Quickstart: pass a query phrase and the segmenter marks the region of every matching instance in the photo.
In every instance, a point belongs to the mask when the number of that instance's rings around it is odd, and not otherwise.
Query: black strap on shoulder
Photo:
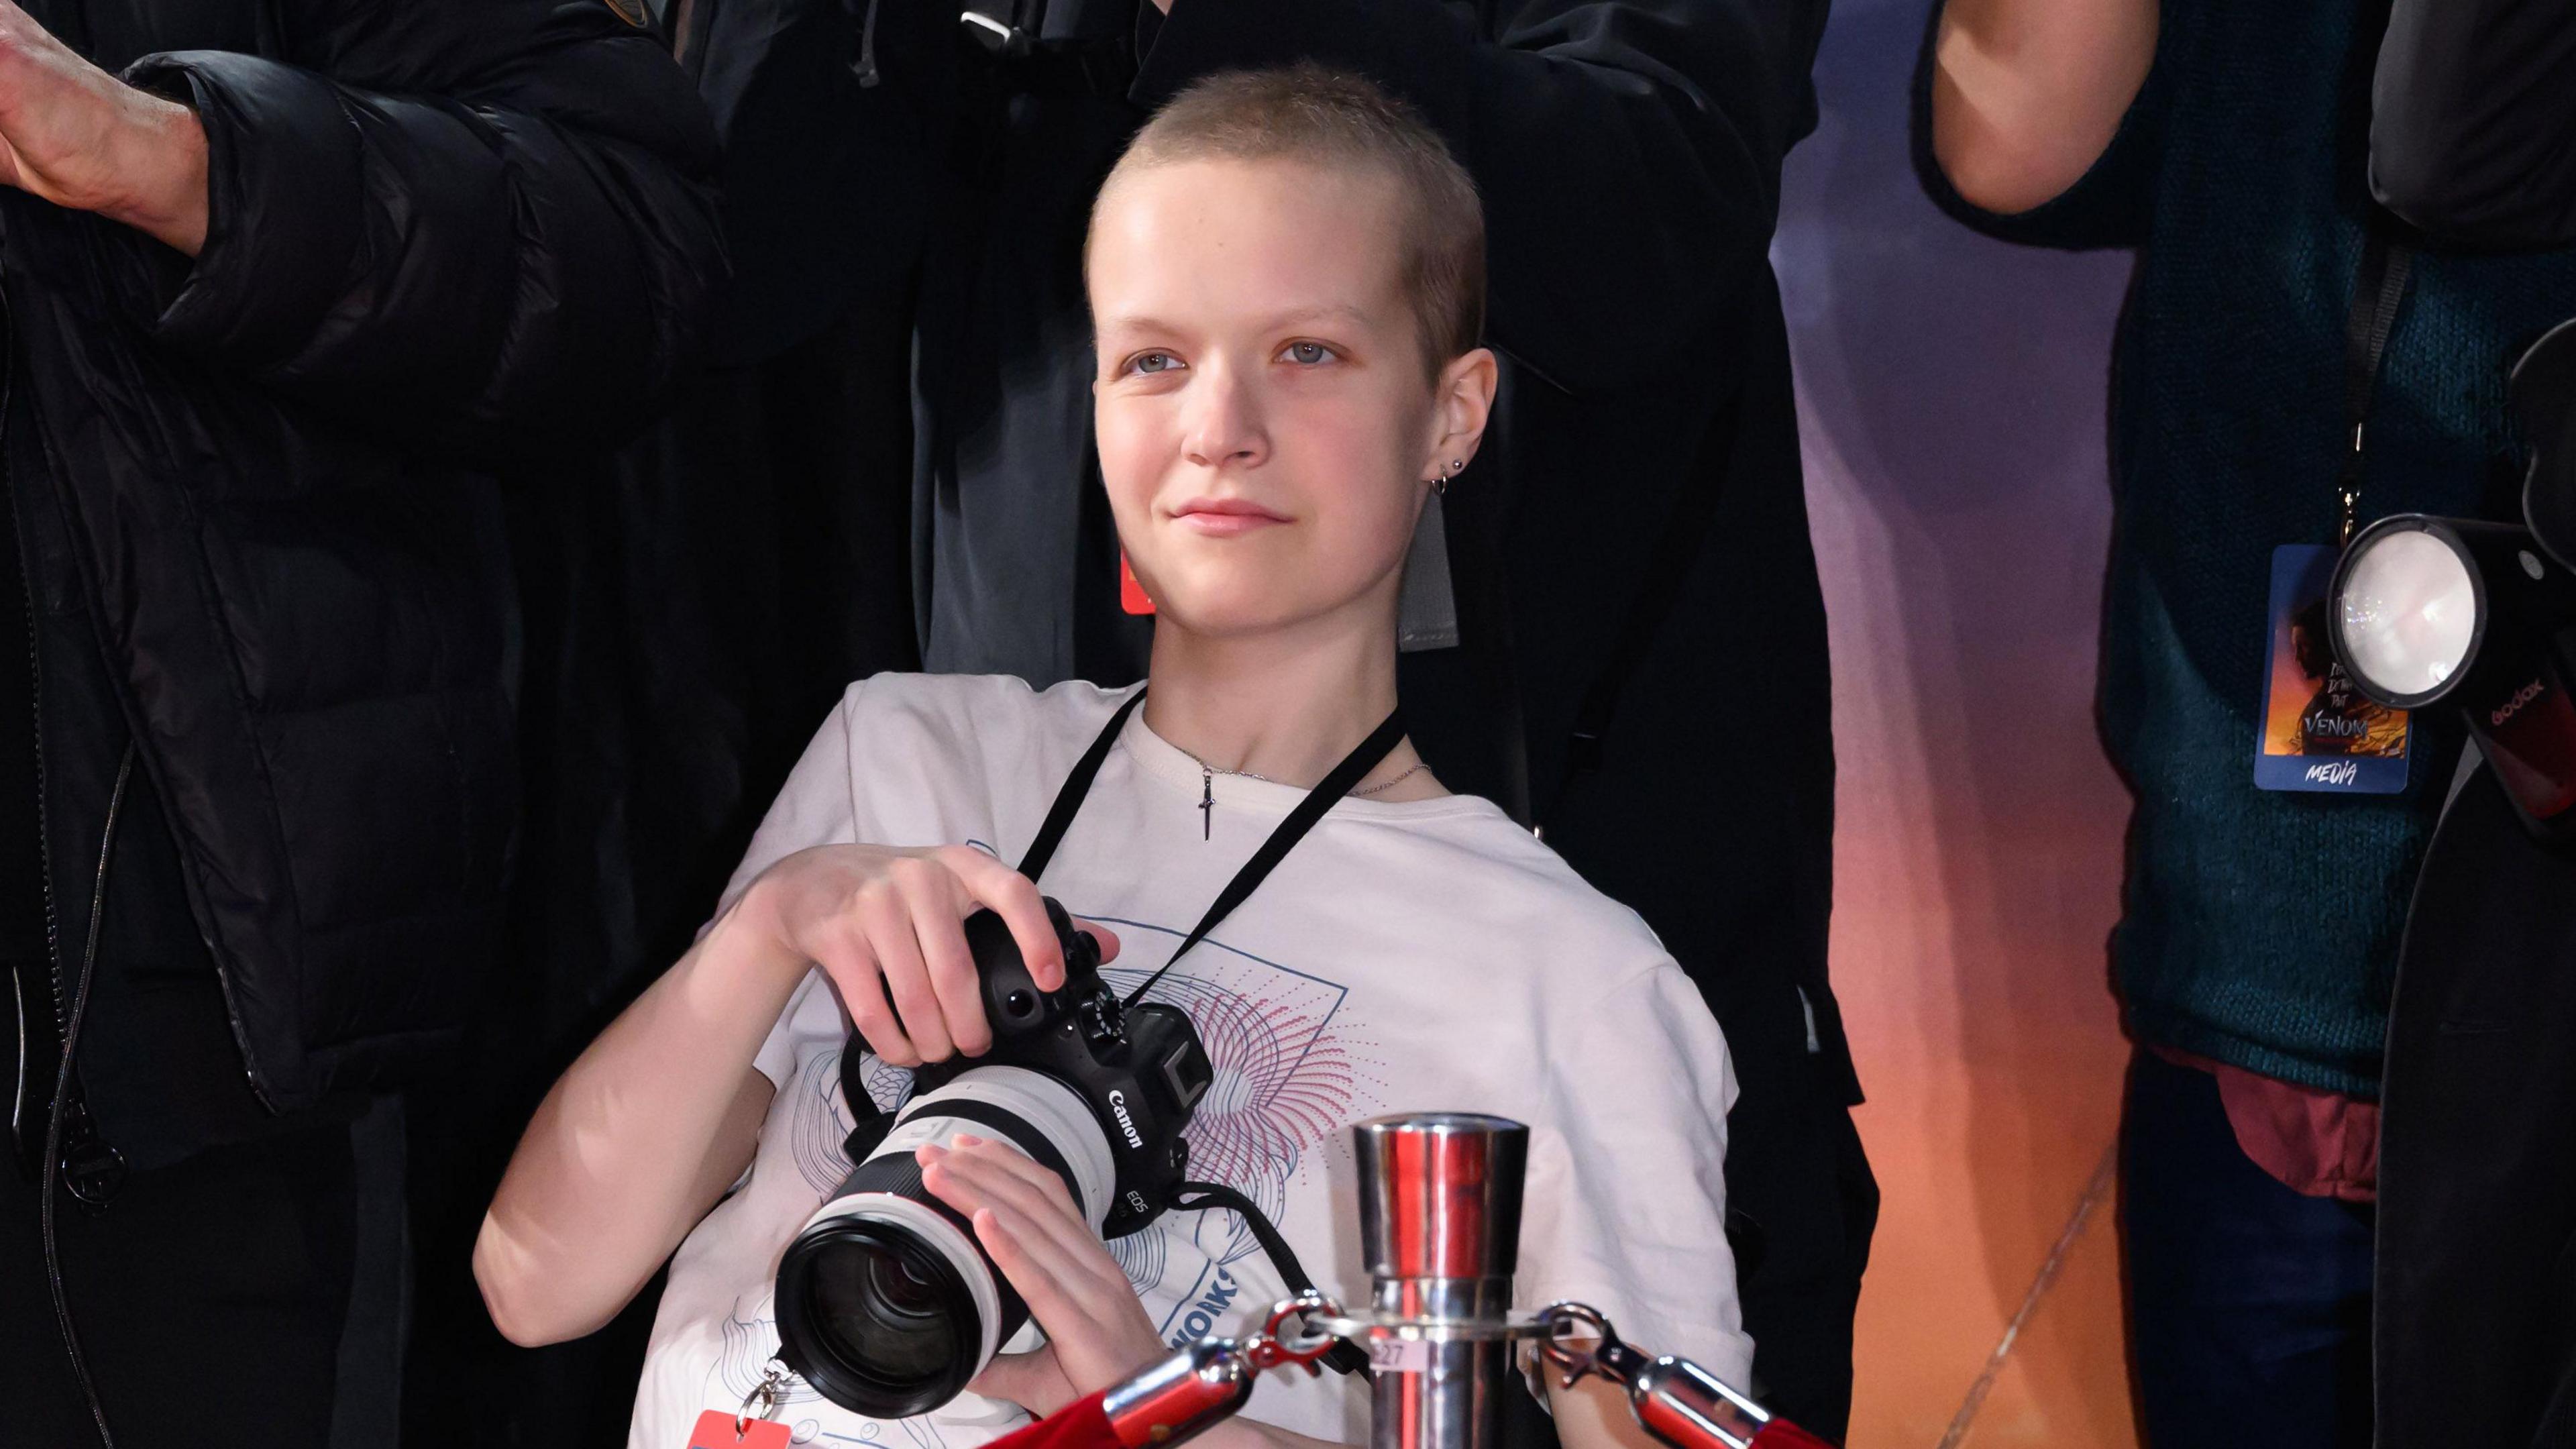
[[[1314,825],[1369,772],[1377,767],[1406,733],[1399,708],[1347,755],[1298,804],[1225,887],[1166,963],[1125,1000],[1132,1005],[1252,892]],[[1034,882],[1039,878],[1072,823],[1107,756],[1127,722],[1146,696],[1141,688],[1115,711],[1068,775],[1018,870]]]
[[[2366,428],[2387,345],[2410,281],[2415,252],[2412,247],[2373,230],[2366,232],[2347,320],[2344,383],[2346,449],[2338,481],[2339,514],[2338,546],[2348,544],[2356,526],[2359,494],[2366,463]]]
[[[1225,1184],[1200,1181],[1183,1181],[1175,1186],[1166,1200],[1168,1207],[1184,1211],[1221,1209],[1234,1212],[1247,1225],[1293,1295],[1313,1291],[1316,1286],[1283,1236],[1249,1198]],[[1345,1374],[1366,1373],[1371,1365],[1366,1354],[1344,1339],[1325,1354],[1322,1362]]]
[[[1400,709],[1390,713],[1383,722],[1312,788],[1226,886],[1167,961],[1125,1000],[1134,1005],[1178,961],[1257,888],[1263,879],[1341,798],[1382,761],[1406,734]]]
[[[1057,794],[1035,840],[1017,868],[1021,874],[1034,882],[1041,876],[1081,806],[1093,782],[1129,717],[1141,706],[1147,690],[1139,689],[1113,713],[1106,725],[1078,761]]]

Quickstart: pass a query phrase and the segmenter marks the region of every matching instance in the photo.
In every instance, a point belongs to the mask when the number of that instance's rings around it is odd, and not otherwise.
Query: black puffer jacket
[[[262,1102],[279,1112],[394,1079],[452,1038],[478,965],[493,958],[515,810],[512,577],[487,464],[591,444],[643,421],[691,353],[705,295],[721,266],[710,194],[713,136],[686,82],[657,43],[600,0],[446,0],[404,5],[321,0],[37,0],[35,18],[101,64],[196,106],[211,145],[211,229],[194,264],[134,232],[12,192],[0,193],[0,276],[12,335],[11,496],[36,621],[47,872],[60,958],[80,970],[112,768],[129,734],[173,871],[138,856],[101,939],[160,968],[210,950],[235,1039]]]

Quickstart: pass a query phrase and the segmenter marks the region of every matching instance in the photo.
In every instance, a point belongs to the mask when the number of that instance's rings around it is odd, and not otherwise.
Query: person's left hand
[[[1166,1353],[1130,1282],[1057,1176],[1009,1145],[960,1134],[950,1150],[927,1144],[916,1152],[928,1191],[969,1217],[979,1240],[1023,1299],[1049,1342],[1034,1353],[998,1356],[969,1386],[973,1392],[1016,1403],[1041,1417],[1084,1395],[1115,1385]]]
[[[202,125],[191,108],[129,86],[76,54],[10,0],[0,0],[0,181],[67,208],[94,212],[148,233],[191,257],[203,249],[208,217],[207,145]]]

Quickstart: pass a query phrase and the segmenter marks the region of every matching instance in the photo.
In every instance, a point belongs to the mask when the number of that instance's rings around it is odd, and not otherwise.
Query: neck
[[[1300,787],[1311,788],[1383,721],[1396,705],[1396,659],[1387,628],[1353,629],[1328,618],[1248,637],[1218,638],[1195,634],[1165,618],[1157,624],[1150,659],[1151,690],[1144,706],[1146,724],[1160,737],[1216,769],[1249,773]],[[1401,742],[1370,777],[1381,779],[1415,760],[1409,742]]]

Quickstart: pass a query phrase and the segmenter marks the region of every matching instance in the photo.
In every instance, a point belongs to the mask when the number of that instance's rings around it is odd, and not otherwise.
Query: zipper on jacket
[[[66,977],[53,879],[43,730],[41,636],[34,571],[24,527],[12,528],[20,555],[22,592],[27,615],[31,711],[28,723],[34,734],[40,881],[59,1057],[51,1090],[38,1185],[41,1249],[58,1328],[101,1445],[113,1449],[114,1441],[71,1318],[55,1226],[57,1193],[72,1187],[63,1168],[66,1129],[78,1130],[81,1154],[88,1158],[101,1146],[85,1111],[69,1111],[77,1014]],[[20,481],[8,467],[7,426],[15,386],[14,318],[0,289],[0,499],[15,511],[14,490]],[[129,741],[102,830],[102,855],[87,952],[93,971],[104,906],[105,875],[123,797],[133,763],[133,746]]]
[[[61,1339],[103,1449],[114,1449],[115,1443],[71,1314],[57,1234],[58,1186],[91,1207],[102,1205],[122,1179],[125,1169],[121,1155],[97,1140],[84,1106],[73,1101],[74,1052],[95,975],[114,843],[138,748],[130,738],[124,749],[102,826],[99,863],[91,901],[82,975],[73,993],[63,1054],[58,1066],[45,1148],[46,1171],[39,1198],[40,1233],[49,1289]],[[72,1169],[73,1152],[66,1148],[77,1130],[81,1168]]]
[[[19,538],[22,584],[28,616],[28,645],[31,681],[31,726],[35,732],[41,884],[57,1041],[68,1051],[73,1001],[59,934],[59,908],[54,889],[43,729],[40,634],[33,569],[27,566],[30,557],[23,531]],[[229,972],[210,928],[199,926],[215,972],[229,1029],[242,1060],[245,1080],[256,1103],[273,1117],[280,1111],[259,1072]],[[4,291],[0,291],[0,483],[14,488],[6,447],[7,423],[15,385],[14,319]],[[44,440],[40,432],[33,441],[41,449]],[[138,743],[129,729],[129,742]]]
[[[60,942],[58,912],[52,870],[45,742],[43,738],[41,637],[34,569],[22,515],[18,514],[12,542],[19,552],[30,688],[30,713],[25,725],[32,733],[41,894],[53,1011],[54,1041],[61,1045],[69,1026],[68,987]],[[14,322],[4,292],[0,292],[0,496],[12,495],[19,481],[9,466],[6,434],[14,387]],[[54,1168],[49,1162],[44,1169],[49,1175]],[[30,1064],[21,1062],[22,1075]]]

